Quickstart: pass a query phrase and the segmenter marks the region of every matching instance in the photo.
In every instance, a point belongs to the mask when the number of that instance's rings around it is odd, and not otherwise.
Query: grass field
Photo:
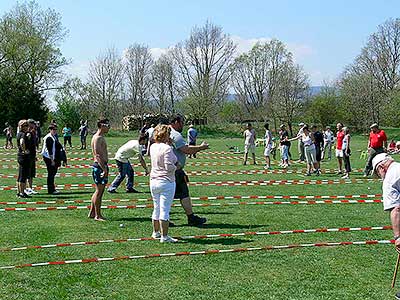
[[[314,247],[203,255],[183,256],[56,265],[1,270],[0,299],[240,299],[390,299],[395,292],[390,287],[396,256],[392,245],[349,245],[333,247]],[[109,221],[102,223],[87,219],[87,209],[0,212],[0,267],[33,263],[94,258],[105,258],[205,250],[261,247],[272,245],[375,240],[389,240],[392,236],[391,230],[305,233],[183,239],[177,244],[163,244],[153,240],[106,243],[13,251],[5,251],[6,248],[76,242],[147,237],[151,235],[151,208],[109,209],[103,211]],[[171,220],[178,226],[169,230],[172,236],[223,234],[325,228],[382,226],[391,224],[380,203],[334,204],[231,205],[238,202],[273,201],[294,201],[289,199],[220,199],[216,200],[193,200],[194,204],[221,204],[217,206],[195,206],[195,213],[208,218],[207,225],[202,228],[188,227],[182,208],[173,206]],[[210,171],[200,175],[191,174],[191,197],[270,195],[280,196],[381,194],[381,182],[363,180],[361,171],[353,172],[351,179],[359,179],[353,183],[334,181],[330,184],[318,184],[314,181],[303,184],[257,185],[201,185],[205,182],[229,181],[282,180],[336,180],[340,177],[332,172],[309,178],[299,171],[306,165],[294,164],[289,168],[293,173],[263,173],[263,148],[257,148],[258,165],[241,165],[240,155],[229,153],[226,145],[237,145],[243,150],[242,140],[237,138],[212,138],[206,138],[212,149],[198,155],[198,159],[188,159],[187,172]],[[49,196],[43,191],[27,201],[59,201],[59,203],[35,204],[2,204],[0,208],[13,207],[58,207],[72,205],[83,206],[89,203],[66,203],[62,201],[89,200],[94,188],[61,189],[60,196]],[[149,198],[148,177],[134,176],[141,194],[125,194],[123,185],[116,194],[105,194],[104,200],[129,198],[128,202],[103,202],[104,205],[140,205],[152,203],[136,200]],[[17,174],[16,151],[0,149],[1,187],[15,186],[15,178],[3,178]],[[90,168],[60,168],[56,184],[92,184]],[[357,150],[365,149],[366,136],[354,136],[352,142],[352,168],[362,169],[364,165]],[[70,166],[90,164],[91,155],[76,149],[69,150]],[[109,149],[112,153],[130,137],[108,137]],[[0,191],[0,202],[16,202],[15,191]],[[38,174],[45,176],[35,179],[35,185],[45,185],[46,168],[38,168]],[[336,160],[322,162],[322,169],[336,168]],[[295,142],[291,152],[297,158]],[[208,164],[203,166],[193,165],[194,161]],[[87,161],[73,160],[79,157],[87,157]],[[398,136],[400,132],[392,130],[389,134]],[[210,163],[229,163],[220,165],[210,165]],[[141,167],[136,165],[135,170],[141,172]],[[280,170],[275,161],[274,170]],[[359,197],[355,199],[379,199]],[[76,136],[72,142],[79,143]],[[212,171],[230,171],[218,173]]]

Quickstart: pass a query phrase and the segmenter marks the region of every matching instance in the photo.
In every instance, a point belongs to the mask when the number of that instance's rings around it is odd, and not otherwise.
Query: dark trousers
[[[51,160],[45,157],[44,156],[44,161],[46,165],[48,174],[47,177],[47,185],[48,193],[52,194],[55,190],[55,186],[54,179],[58,169],[58,166],[56,165],[53,166],[51,163]]]
[[[371,148],[369,152],[368,159],[367,157],[367,162],[365,167],[364,174],[369,175],[373,168],[372,167],[372,161],[373,159],[376,155],[384,152],[384,150],[381,146],[381,148]]]
[[[344,165],[346,173],[350,173],[351,172],[350,157],[350,156],[344,153],[343,157]]]

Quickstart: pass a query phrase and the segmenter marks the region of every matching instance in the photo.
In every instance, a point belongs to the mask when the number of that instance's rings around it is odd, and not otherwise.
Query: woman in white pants
[[[151,165],[150,182],[150,189],[153,200],[154,206],[152,217],[153,229],[152,238],[160,238],[160,242],[177,242],[177,240],[168,235],[169,223],[169,216],[175,192],[175,174],[177,159],[170,144],[170,128],[166,125],[159,125],[155,127],[153,134],[154,142],[150,148]]]

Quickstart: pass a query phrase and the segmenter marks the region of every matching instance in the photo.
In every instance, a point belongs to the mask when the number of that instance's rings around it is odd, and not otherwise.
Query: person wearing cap
[[[252,123],[247,123],[246,128],[246,129],[243,134],[245,140],[244,151],[244,156],[243,165],[246,165],[249,152],[252,154],[253,162],[254,165],[256,165],[255,148],[256,133],[254,129],[251,124]]]
[[[370,126],[371,131],[369,136],[368,145],[368,156],[366,165],[364,171],[364,177],[366,177],[371,173],[372,169],[372,160],[377,154],[385,152],[387,147],[387,137],[384,131],[384,130],[379,129],[379,127],[377,123],[375,123]]]
[[[298,139],[298,144],[299,162],[304,162],[305,160],[305,153],[304,144],[302,140],[303,139]],[[305,125],[306,124],[302,122],[300,123],[299,124],[299,130],[297,134],[297,136],[301,136],[303,133],[303,129]]]
[[[26,183],[30,173],[30,155],[28,147],[28,139],[27,135],[29,130],[29,125],[27,120],[23,119],[18,122],[17,146],[18,150],[17,158],[19,167],[19,171],[17,181],[17,198],[31,198],[31,196],[25,193]]]
[[[283,124],[281,124],[280,127],[279,136],[280,140],[281,156],[281,166],[285,168],[287,168],[289,165],[289,145],[290,147],[289,134],[287,130],[286,131],[286,126]]]
[[[196,129],[195,129],[193,124],[190,124],[187,133],[187,141],[189,145],[191,145],[195,146],[196,144],[198,133]],[[193,156],[195,159],[196,157],[196,153],[195,153],[192,155],[187,156],[190,158]]]
[[[382,187],[382,195],[383,205],[384,211],[390,212],[390,216],[391,222],[395,243],[395,247],[400,248],[400,163],[394,161],[392,157],[385,153],[378,153],[372,160],[372,169],[375,174],[383,180]],[[400,299],[400,292],[397,292],[395,296],[396,299]]]
[[[326,128],[324,132],[323,131],[324,144],[322,152],[322,158],[321,156],[322,161],[327,155],[327,157],[330,161],[332,157],[332,146],[334,139],[334,135],[332,131],[331,130],[330,126],[326,126]]]

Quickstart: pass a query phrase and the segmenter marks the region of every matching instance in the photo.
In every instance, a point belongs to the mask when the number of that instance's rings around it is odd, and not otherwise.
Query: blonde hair
[[[23,126],[27,126],[29,125],[27,120],[25,119],[23,119],[19,121],[18,124],[18,128],[21,132],[21,130]]]
[[[155,127],[153,135],[155,141],[158,142],[163,142],[167,141],[170,135],[171,130],[169,126],[168,125],[160,124]]]

